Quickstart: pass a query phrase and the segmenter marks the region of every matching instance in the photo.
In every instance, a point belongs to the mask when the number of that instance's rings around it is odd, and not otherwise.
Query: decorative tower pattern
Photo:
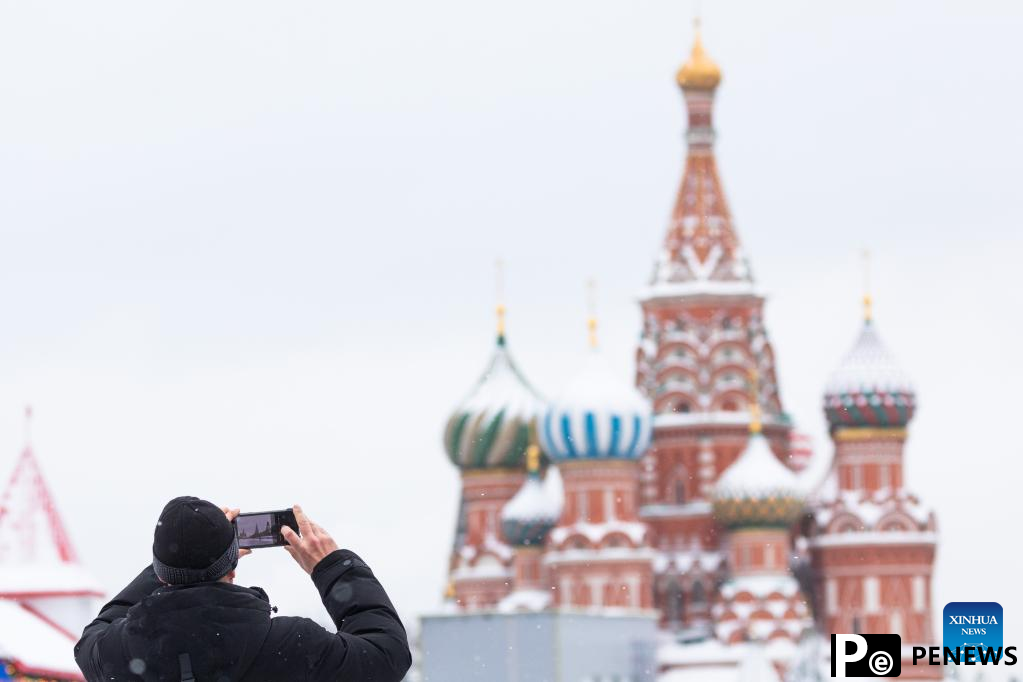
[[[773,352],[763,321],[763,297],[757,293],[723,191],[714,154],[713,102],[722,72],[706,54],[698,31],[691,54],[676,76],[688,110],[687,151],[684,173],[664,242],[648,287],[642,297],[643,329],[637,356],[637,384],[654,406],[654,444],[644,463],[642,518],[650,523],[653,541],[663,556],[658,562],[657,599],[666,624],[690,626],[706,623],[714,585],[722,579],[721,539],[711,513],[710,495],[716,480],[747,446],[750,398],[747,376],[754,369],[761,378],[756,399],[765,411],[763,430],[774,452],[784,460],[788,455],[790,423],[783,411],[776,378]]]
[[[16,463],[12,476],[0,495],[0,623],[0,679],[7,679],[5,672],[15,679],[81,679],[71,651],[85,625],[94,618],[104,591],[79,561],[42,472],[29,437],[26,437],[26,445]],[[31,420],[31,408],[26,408],[26,434]]]
[[[664,242],[640,301],[643,318],[634,389],[616,380],[598,350],[595,318],[590,319],[590,347],[582,370],[556,399],[544,405],[509,358],[500,307],[498,343],[486,375],[450,419],[445,434],[446,450],[462,473],[462,506],[451,566],[448,609],[513,611],[586,610],[587,616],[657,618],[665,632],[657,652],[657,672],[674,680],[827,678],[821,667],[828,632],[897,632],[906,647],[932,645],[931,581],[936,541],[935,518],[904,485],[903,448],[916,405],[914,388],[879,338],[866,298],[867,318],[856,343],[828,382],[823,404],[836,452],[825,482],[808,480],[814,455],[810,439],[793,427],[781,404],[773,351],[763,320],[765,299],[758,293],[722,189],[714,154],[713,104],[722,71],[707,55],[698,31],[689,57],[676,76],[689,114],[684,172]],[[904,663],[903,677],[939,675],[941,668]]]
[[[461,470],[462,494],[454,547],[450,567],[454,601],[461,609],[495,607],[511,590],[514,552],[504,537],[500,516],[502,508],[519,490],[525,478],[524,467],[526,454],[533,437],[535,419],[541,405],[540,399],[513,362],[505,338],[503,305],[499,305],[497,341],[487,369],[469,395],[450,417],[444,435],[445,447],[452,462]]]
[[[829,381],[823,403],[835,448],[833,466],[815,498],[808,531],[814,579],[816,617],[823,632],[890,632],[901,634],[904,646],[933,646],[931,594],[937,535],[935,515],[904,487],[903,454],[908,428],[916,404],[912,384],[881,341],[871,315],[868,295],[864,325],[855,344]],[[941,678],[941,667],[908,665],[908,660],[903,664],[903,677]]]
[[[812,625],[806,600],[789,568],[791,554],[790,535],[792,526],[801,513],[803,501],[796,476],[778,461],[762,434],[759,407],[754,401],[751,407],[750,437],[746,449],[724,473],[716,484],[713,503],[715,519],[728,531],[726,540],[728,576],[720,591],[720,600],[713,610],[716,636],[724,642],[796,640]]]
[[[648,447],[651,427],[648,404],[630,386],[617,381],[599,353],[596,342],[596,322],[590,318],[591,347],[583,369],[560,396],[543,411],[540,433],[544,450],[558,465],[564,481],[564,509],[557,527],[551,532],[544,561],[550,572],[555,606],[652,608],[652,563],[655,556],[648,542],[648,526],[639,520],[639,478],[638,459]]]
[[[550,605],[552,598],[548,575],[542,561],[542,555],[548,535],[559,519],[562,509],[560,483],[551,470],[545,480],[541,475],[540,466],[541,454],[538,446],[532,444],[527,453],[527,479],[519,491],[502,510],[502,526],[505,536],[514,548],[514,590],[499,603],[499,609],[505,611],[525,610],[530,611],[540,610]]]

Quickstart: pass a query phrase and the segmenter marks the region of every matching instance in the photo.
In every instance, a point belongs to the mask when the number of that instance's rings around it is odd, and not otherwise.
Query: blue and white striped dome
[[[613,373],[596,350],[591,350],[582,371],[569,385],[560,397],[547,405],[541,415],[539,434],[543,449],[555,461],[567,461],[583,459],[636,459],[645,452],[650,443],[652,428],[652,412],[649,404],[634,388]]]

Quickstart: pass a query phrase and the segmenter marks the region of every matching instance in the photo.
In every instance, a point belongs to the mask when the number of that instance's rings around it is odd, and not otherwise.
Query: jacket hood
[[[187,653],[195,679],[215,682],[241,679],[257,655],[269,629],[271,608],[265,592],[258,588],[247,588],[225,583],[201,583],[190,585],[162,587],[128,610],[121,635],[121,648],[126,659],[122,662],[132,679],[178,681],[182,679],[181,656]]]

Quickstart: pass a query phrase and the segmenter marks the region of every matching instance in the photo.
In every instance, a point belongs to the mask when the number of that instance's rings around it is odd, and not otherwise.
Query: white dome
[[[827,383],[824,399],[825,414],[832,427],[905,427],[913,417],[916,401],[912,382],[881,341],[874,324],[868,320],[863,327],[857,341]]]
[[[831,395],[881,392],[888,393],[913,393],[914,389],[910,379],[880,339],[875,324],[871,321],[866,321],[853,347],[830,377],[826,387],[826,394]]]
[[[798,495],[799,483],[796,475],[779,461],[771,449],[766,438],[759,434],[751,434],[746,448],[732,465],[728,467],[718,480],[714,490],[714,499],[763,498],[781,493],[789,496]]]
[[[553,475],[549,472],[546,480],[541,480],[538,475],[530,474],[521,488],[503,508],[501,514],[502,520],[526,521],[548,520],[555,523],[559,518],[562,510],[562,499],[552,488],[550,484]]]
[[[729,527],[752,526],[783,526],[792,522],[800,511],[804,497],[801,483],[797,476],[780,462],[772,451],[766,438],[761,433],[752,433],[746,448],[718,479],[713,492],[714,514],[720,522]]]
[[[592,458],[635,459],[649,447],[652,428],[652,417],[650,405],[626,379],[615,374],[597,351],[593,349],[586,359],[582,370],[569,384],[560,396],[549,404],[541,416],[540,439],[546,453],[554,459],[566,460]]]
[[[563,494],[560,476],[555,475],[553,466],[547,473],[546,479],[541,480],[538,472],[530,472],[524,484],[508,503],[503,508],[501,512],[502,529],[506,538],[512,545],[522,547],[539,547],[543,545],[547,535],[560,518],[563,505]]]

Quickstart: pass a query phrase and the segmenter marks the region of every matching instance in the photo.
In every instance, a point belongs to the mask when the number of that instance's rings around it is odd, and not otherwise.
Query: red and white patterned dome
[[[912,418],[916,407],[915,392],[911,381],[879,337],[875,324],[868,317],[853,347],[829,379],[825,390],[824,407],[827,419],[832,427],[905,427]]]

